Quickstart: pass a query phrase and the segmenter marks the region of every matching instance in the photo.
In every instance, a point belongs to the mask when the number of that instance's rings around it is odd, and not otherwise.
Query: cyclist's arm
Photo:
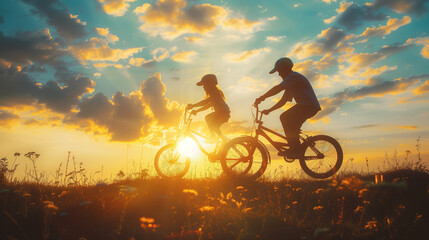
[[[195,104],[192,104],[192,108],[197,107],[204,106],[208,104],[210,104],[210,102],[209,98],[205,98],[207,99],[204,99],[201,101]]]
[[[267,98],[273,96],[277,94],[283,90],[284,90],[284,87],[280,84],[278,85],[277,85],[272,88],[260,97],[257,99],[256,99],[255,103],[257,102],[261,102],[265,100]]]
[[[206,110],[212,106],[210,105],[212,104],[208,103],[207,104],[196,110],[195,109],[195,113],[196,113]]]
[[[286,104],[289,99],[290,101],[290,96],[285,92],[280,100],[272,107],[264,111],[267,111],[267,114],[281,107]]]

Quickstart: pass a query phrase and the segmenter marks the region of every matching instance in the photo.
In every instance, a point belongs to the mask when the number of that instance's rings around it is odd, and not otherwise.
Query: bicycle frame
[[[264,126],[263,127],[263,123],[262,119],[263,115],[261,111],[259,111],[259,107],[257,105],[253,107],[257,108],[256,109],[256,115],[254,120],[257,125],[258,123],[258,125],[255,131],[255,138],[258,139],[259,135],[263,137],[275,148],[280,152],[285,150],[289,145],[288,145],[286,136],[283,135],[275,131]],[[310,145],[310,148],[316,153],[316,157],[304,157],[305,160],[309,160],[323,158],[323,154],[316,148]],[[266,132],[268,132],[285,140],[285,142],[277,142],[272,139]],[[300,133],[299,137],[300,141],[304,142],[311,138],[305,135],[305,137],[301,136],[304,134]]]
[[[194,141],[197,145],[200,151],[204,154],[208,156],[212,154],[207,151],[201,144],[199,140],[198,140],[196,136],[198,136],[204,139],[208,138],[190,129],[190,125],[192,121],[192,115],[193,114],[186,110],[185,109],[184,113],[179,129],[178,138],[177,136],[176,143],[177,143],[184,139],[184,138],[188,137]],[[213,153],[217,154],[219,149],[220,149],[221,143],[216,143]]]

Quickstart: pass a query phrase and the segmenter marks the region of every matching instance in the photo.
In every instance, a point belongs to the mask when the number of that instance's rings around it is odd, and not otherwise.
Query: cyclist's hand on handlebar
[[[198,112],[199,111],[193,110],[191,112],[192,115],[196,115]]]
[[[267,109],[260,112],[265,115],[269,115],[270,111]]]
[[[193,108],[193,104],[189,104],[186,106],[186,110],[189,110]]]
[[[260,104],[263,100],[260,96],[259,98],[255,99],[254,106],[256,106]]]

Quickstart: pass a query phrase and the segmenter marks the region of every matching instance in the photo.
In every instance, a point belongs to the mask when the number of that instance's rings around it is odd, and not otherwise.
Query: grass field
[[[383,173],[384,182],[378,184],[374,183],[374,175],[351,174],[322,181],[298,180],[243,182],[235,182],[223,177],[213,180],[166,180],[155,178],[139,180],[125,180],[110,184],[64,187],[30,183],[4,183],[0,189],[0,209],[1,231],[0,239],[414,239],[426,239],[429,233],[429,174],[425,171],[402,169]]]

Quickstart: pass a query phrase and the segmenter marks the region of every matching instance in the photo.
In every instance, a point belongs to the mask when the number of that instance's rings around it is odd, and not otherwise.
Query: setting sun
[[[199,151],[200,151],[197,145],[191,138],[187,137],[186,138],[180,141],[177,146],[180,153],[186,156],[191,158],[191,160],[195,160],[194,158],[198,155]]]

